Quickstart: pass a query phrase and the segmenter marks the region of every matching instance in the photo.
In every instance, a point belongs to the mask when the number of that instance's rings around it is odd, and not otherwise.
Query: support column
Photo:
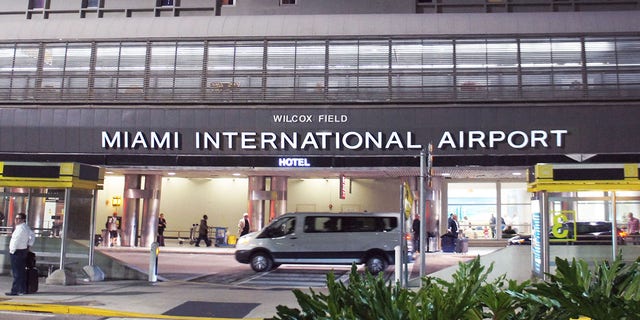
[[[145,186],[144,188],[146,197],[144,199],[142,211],[141,231],[140,242],[140,247],[150,247],[152,243],[156,241],[160,203],[160,199],[162,180],[162,175],[145,175]]]
[[[270,189],[271,191],[270,208],[269,221],[273,220],[273,219],[286,213],[287,207],[287,187],[288,177],[271,177]]]
[[[45,201],[45,197],[43,196],[48,190],[41,188],[33,188],[30,193],[29,200],[28,198],[29,203],[28,205],[29,209],[27,221],[29,221],[29,225],[33,228],[40,229],[44,228]]]
[[[137,241],[139,213],[139,199],[142,198],[142,190],[140,190],[141,182],[141,176],[128,174],[129,175],[125,175],[123,205],[123,214],[121,222],[121,245],[126,246],[133,247],[137,246],[138,241]]]
[[[12,227],[15,226],[15,217],[17,213],[26,213],[27,203],[26,203],[29,191],[28,188],[11,188],[10,190],[9,207],[8,212],[5,212],[5,215],[8,227]]]
[[[250,176],[248,179],[249,196],[248,203],[248,211],[252,230],[261,230],[264,226],[265,215],[264,208],[265,200],[270,199],[270,195],[265,190],[265,177],[257,176]]]

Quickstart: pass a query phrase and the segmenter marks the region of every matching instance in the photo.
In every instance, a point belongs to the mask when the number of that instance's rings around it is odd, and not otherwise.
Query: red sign
[[[340,199],[346,199],[347,189],[347,179],[344,175],[340,175]]]

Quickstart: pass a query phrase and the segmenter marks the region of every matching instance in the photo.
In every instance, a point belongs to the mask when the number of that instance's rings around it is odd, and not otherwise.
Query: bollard
[[[159,249],[159,243],[157,242],[153,242],[150,247],[150,251],[149,270],[148,276],[149,282],[156,282],[157,280],[157,273]]]
[[[400,246],[396,246],[394,247],[395,255],[395,267],[394,276],[395,284],[399,284],[401,277],[401,267],[402,261],[401,256],[402,258],[401,248]]]

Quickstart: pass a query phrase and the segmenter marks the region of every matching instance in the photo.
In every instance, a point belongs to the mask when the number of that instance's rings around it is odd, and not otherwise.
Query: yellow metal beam
[[[0,187],[17,187],[40,188],[72,188],[98,190],[103,189],[104,179],[104,168],[77,163],[54,163],[22,162],[0,162]]]
[[[529,175],[530,179],[527,190],[531,192],[545,191],[552,192],[593,191],[599,190],[640,191],[640,181],[638,171],[639,167],[638,164],[614,164],[608,165],[604,164],[590,165],[539,164],[530,169]],[[609,179],[599,179],[593,176],[599,170],[617,170],[620,174],[620,179],[613,180]],[[556,176],[558,171],[571,170],[575,180],[558,179]],[[590,179],[579,180],[582,172],[585,172],[584,176]]]

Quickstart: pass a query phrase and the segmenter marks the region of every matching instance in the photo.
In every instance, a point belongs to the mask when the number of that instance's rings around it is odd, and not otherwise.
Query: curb
[[[240,320],[236,318],[217,318],[207,317],[185,316],[177,316],[157,314],[151,314],[131,312],[115,311],[106,309],[77,306],[72,306],[56,304],[35,304],[29,303],[3,302],[0,305],[0,310],[7,311],[21,311],[47,313],[57,314],[88,315],[110,317],[123,317],[134,318],[157,319],[190,320]],[[261,318],[245,318],[243,319],[256,320],[265,320]]]

